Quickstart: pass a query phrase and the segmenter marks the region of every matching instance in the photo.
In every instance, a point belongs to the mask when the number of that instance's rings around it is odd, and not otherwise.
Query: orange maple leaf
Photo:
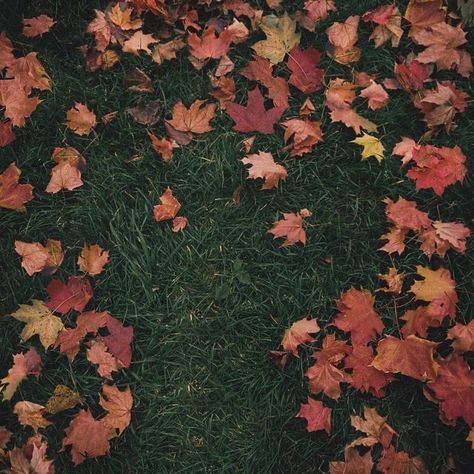
[[[29,184],[19,184],[19,179],[21,172],[13,162],[8,167],[4,172],[0,174],[0,208],[22,211],[26,211],[25,204],[33,199],[33,187]]]
[[[157,222],[173,219],[181,208],[181,205],[177,199],[173,196],[171,188],[167,186],[167,188],[160,198],[160,204],[154,206],[153,210],[153,214],[154,218]]]
[[[250,169],[248,169],[248,175],[247,179],[257,179],[261,178],[265,180],[262,187],[263,190],[270,189],[274,187],[278,187],[280,180],[286,180],[287,176],[287,171],[283,166],[275,162],[271,153],[265,152],[260,152],[248,155],[241,160],[244,165],[251,165]]]
[[[210,124],[210,122],[215,116],[216,104],[205,104],[205,101],[201,100],[196,100],[190,107],[188,110],[181,101],[180,101],[174,105],[172,113],[172,119],[165,121],[175,129],[182,132],[189,132],[199,134],[205,133],[213,130],[213,128]]]
[[[98,244],[88,245],[84,243],[80,256],[78,258],[78,263],[80,270],[92,276],[96,276],[103,272],[104,267],[109,261],[109,251],[102,248]]]
[[[274,239],[282,237],[285,237],[285,239],[281,246],[281,247],[293,245],[299,242],[304,245],[306,242],[306,233],[303,227],[303,219],[312,215],[312,213],[306,209],[302,209],[297,213],[283,213],[283,219],[275,222],[272,228],[267,232],[272,234]]]
[[[77,134],[82,136],[90,133],[90,132],[95,126],[97,122],[95,113],[90,110],[87,105],[77,102],[76,102],[72,108],[67,111],[66,116],[66,126]]]

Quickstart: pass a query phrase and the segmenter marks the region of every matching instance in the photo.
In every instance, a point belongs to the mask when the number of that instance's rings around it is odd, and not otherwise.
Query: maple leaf
[[[337,306],[340,313],[336,316],[333,324],[340,330],[351,333],[351,338],[354,345],[365,345],[370,341],[374,340],[376,336],[381,334],[384,328],[384,325],[380,317],[376,312],[373,307],[375,299],[371,293],[367,290],[359,290],[352,288],[342,294],[337,302]]]
[[[419,338],[413,335],[409,335],[405,339],[401,339],[391,336],[386,336],[378,343],[377,350],[377,354],[371,365],[380,371],[391,373],[400,373],[421,381],[436,380],[439,365],[433,360],[433,350],[438,344],[434,342]]]
[[[39,474],[54,474],[55,472],[53,461],[47,459],[46,454],[48,447],[47,443],[42,440],[41,436],[37,434],[37,435],[30,437],[22,447],[16,447],[9,451],[8,454],[10,465],[9,473],[14,474],[32,473]]]
[[[279,107],[288,108],[288,98],[290,93],[287,81],[283,78],[273,76],[273,66],[269,60],[259,56],[255,56],[240,73],[242,75],[248,79],[258,81],[268,89],[268,97],[273,100],[274,104]]]
[[[3,147],[7,146],[14,141],[15,141],[16,137],[15,133],[13,132],[12,125],[11,121],[7,120],[8,121],[0,121],[0,148]]]
[[[373,351],[371,347],[358,345],[354,347],[351,353],[345,359],[345,368],[353,369],[349,383],[350,385],[363,393],[370,393],[376,397],[380,397],[384,396],[384,392],[383,388],[394,380],[393,376],[378,370],[371,366],[374,356]]]
[[[154,206],[153,210],[153,214],[154,218],[157,222],[161,222],[167,220],[173,219],[181,208],[181,205],[177,199],[173,195],[171,188],[167,187],[165,191],[160,197],[160,204]]]
[[[95,41],[97,50],[101,51],[105,51],[111,40],[112,36],[111,28],[106,18],[105,13],[99,10],[95,10],[96,17],[89,23],[87,28],[87,32],[93,34]]]
[[[429,472],[426,468],[423,461],[420,457],[410,457],[405,451],[395,451],[394,446],[388,446],[383,450],[382,455],[379,459],[376,468],[383,474],[429,474]]]
[[[60,281],[55,279],[50,282],[46,288],[46,291],[50,297],[49,301],[44,304],[52,311],[64,314],[68,313],[72,309],[81,312],[85,307],[94,294],[89,280],[71,276],[68,280],[66,284]]]
[[[201,100],[195,100],[188,110],[181,101],[180,101],[173,106],[172,119],[165,121],[175,129],[182,132],[190,132],[200,134],[214,130],[209,121],[215,117],[215,104],[205,104],[205,101]]]
[[[87,105],[77,102],[75,102],[74,106],[66,112],[66,126],[80,136],[89,134],[91,130],[95,127],[96,123],[96,117],[95,113],[90,110]]]
[[[472,232],[462,224],[453,222],[444,223],[440,221],[436,221],[432,223],[432,227],[421,231],[418,235],[418,240],[422,242],[420,248],[430,258],[435,253],[443,257],[450,248],[460,253],[465,253],[466,247],[466,240]]]
[[[474,374],[471,370],[468,363],[459,354],[453,354],[446,359],[439,359],[440,364],[437,379],[429,382],[426,386],[426,390],[439,402],[440,411],[443,419],[449,422],[455,422],[458,417],[462,417],[468,425],[472,425],[474,421]]]
[[[217,77],[221,77],[226,75],[233,71],[235,67],[235,63],[226,55],[224,55],[220,60],[215,72],[215,76]]]
[[[389,241],[378,250],[384,251],[390,254],[393,253],[397,253],[401,255],[405,249],[405,245],[404,241],[408,230],[406,229],[402,229],[396,226],[394,226],[386,233],[380,236],[379,240],[385,240]]]
[[[338,109],[348,109],[356,97],[355,90],[356,86],[352,83],[344,80],[340,78],[335,79],[331,80],[325,92],[326,100],[326,104],[328,108],[332,111]]]
[[[308,386],[312,394],[318,394],[322,392],[330,398],[336,400],[340,397],[341,391],[340,384],[349,382],[351,378],[350,375],[327,361],[317,361],[314,365],[309,368],[305,374],[308,379]]]
[[[38,97],[29,97],[24,83],[18,78],[13,80],[8,79],[4,80],[0,80],[0,105],[5,107],[4,115],[6,119],[10,119],[13,126],[24,127],[26,123],[26,119],[34,112],[41,101]],[[7,72],[8,75],[10,69]]]
[[[40,373],[41,358],[34,348],[30,348],[26,353],[13,354],[13,365],[9,370],[7,376],[0,380],[0,392],[3,396],[4,401],[11,399],[22,380],[29,375],[39,377]]]
[[[377,125],[359,114],[353,109],[349,108],[342,108],[338,109],[335,109],[330,112],[331,122],[341,122],[348,127],[353,128],[356,134],[360,134],[361,130],[365,130],[369,132],[373,132],[377,130]]]
[[[284,139],[287,144],[292,138],[294,143],[286,146],[291,149],[290,156],[301,156],[305,154],[310,153],[315,145],[323,140],[323,133],[321,129],[321,124],[319,121],[303,120],[295,118],[287,120],[281,123],[281,125],[285,130]]]
[[[372,21],[377,25],[369,38],[373,40],[376,48],[381,46],[391,40],[392,47],[397,47],[403,34],[403,30],[401,27],[401,13],[393,3],[392,5],[382,5],[374,10],[366,12],[362,17],[364,22]]]
[[[96,335],[99,329],[106,326],[108,322],[108,312],[101,312],[89,311],[81,314],[77,318],[75,327],[62,330],[59,334],[55,343],[55,348],[60,347],[60,352],[65,353],[70,361],[73,361],[79,350],[81,343],[88,333],[89,334]]]
[[[200,37],[196,34],[192,32],[188,33],[188,45],[192,56],[200,60],[215,59],[219,59],[228,53],[232,40],[232,36],[226,28],[218,37],[214,26],[210,26],[204,30],[204,34]]]
[[[324,406],[322,402],[309,397],[306,404],[301,404],[299,412],[296,416],[307,420],[306,431],[311,432],[322,430],[325,430],[329,436],[331,428],[331,417],[332,409]]]
[[[289,83],[294,86],[302,92],[306,94],[310,94],[316,92],[321,88],[324,76],[324,71],[318,67],[321,56],[320,52],[314,48],[309,48],[303,51],[301,50],[299,46],[295,46],[291,51],[286,65],[291,72]]]
[[[43,417],[45,411],[45,407],[41,405],[32,402],[26,401],[20,401],[15,404],[13,411],[18,417],[19,423],[24,426],[31,426],[36,433],[39,428],[45,428],[52,423]]]
[[[466,34],[459,25],[454,27],[444,22],[438,22],[416,32],[411,35],[415,42],[420,45],[426,46],[426,49],[417,55],[416,60],[421,63],[435,63],[439,70],[447,70],[456,69],[463,77],[469,77],[473,69],[470,54],[465,50],[458,48],[467,42]]]
[[[18,310],[11,314],[12,317],[26,324],[22,331],[21,337],[24,342],[29,339],[34,335],[38,335],[41,343],[46,350],[56,341],[58,334],[64,327],[62,320],[56,316],[46,307],[44,303],[38,300],[32,300],[32,305],[20,305]]]
[[[370,447],[378,443],[380,443],[385,448],[389,447],[392,441],[393,435],[397,436],[396,431],[391,426],[386,423],[387,417],[383,417],[378,414],[376,409],[364,406],[364,413],[363,417],[351,415],[351,425],[357,430],[366,434],[367,436],[363,438],[358,438],[348,446],[353,447],[360,445]]]
[[[86,165],[86,161],[78,150],[72,147],[57,147],[53,150],[52,159],[56,164],[51,173],[51,178],[46,188],[46,192],[56,193],[63,189],[72,190],[83,185],[81,177]]]
[[[258,87],[248,92],[248,97],[247,106],[243,106],[236,103],[228,103],[226,111],[230,117],[234,120],[235,124],[233,130],[241,132],[259,132],[265,134],[270,134],[274,133],[274,126],[279,120],[284,111],[284,107],[276,107],[266,110],[264,104],[264,99]]]
[[[102,248],[98,244],[88,245],[84,243],[82,250],[77,262],[79,266],[80,270],[92,276],[98,275],[102,273],[105,265],[109,262],[109,251]]]
[[[75,466],[82,463],[87,458],[92,458],[107,454],[110,448],[109,439],[109,428],[99,420],[94,419],[89,410],[80,410],[75,416],[65,430],[66,435],[63,439],[62,444],[63,451],[67,446],[71,446],[71,450],[72,460]]]
[[[23,29],[22,34],[27,37],[35,37],[43,34],[49,31],[56,22],[48,16],[43,14],[33,18],[23,18]]]
[[[6,32],[0,32],[0,63],[5,67],[9,67],[15,60],[15,56],[13,53],[13,45],[10,39],[7,37]]]
[[[110,21],[123,30],[136,30],[142,26],[142,21],[139,19],[132,19],[133,8],[126,8],[118,3],[107,12],[107,16]]]
[[[422,89],[424,82],[428,80],[432,67],[419,63],[418,61],[405,59],[404,62],[395,64],[394,71],[396,79],[396,88],[400,87],[407,91],[416,91]]]
[[[127,108],[127,113],[137,122],[143,125],[151,126],[155,125],[158,121],[160,117],[161,105],[158,100],[154,100],[145,104],[139,103],[134,107]]]
[[[448,331],[448,338],[455,340],[452,344],[453,349],[458,352],[469,352],[474,351],[474,320],[471,320],[468,324],[464,325],[460,323],[456,323],[454,327],[450,328]]]
[[[46,411],[52,414],[56,414],[71,408],[83,403],[83,401],[79,394],[75,391],[64,385],[58,384],[51,395],[46,404]]]
[[[443,7],[443,0],[410,0],[404,15],[405,19],[411,23],[411,27],[410,36],[420,30],[430,26],[444,21],[446,16],[446,12]]]
[[[21,86],[26,94],[30,93],[32,89],[47,90],[51,90],[51,79],[45,70],[38,58],[36,52],[32,52],[23,57],[16,58],[14,62],[9,65],[5,78],[13,78],[16,85]]]
[[[398,228],[416,231],[421,230],[430,226],[432,222],[427,213],[419,210],[415,201],[409,201],[400,196],[396,202],[393,202],[390,198],[386,197],[383,201],[386,205],[386,210],[385,210],[388,221],[395,225]]]
[[[184,216],[178,216],[173,219],[172,224],[172,231],[176,233],[182,231],[188,224],[188,219]]]
[[[378,84],[371,80],[371,84],[360,92],[360,97],[367,98],[368,100],[368,107],[372,110],[376,110],[384,107],[388,101],[389,97],[382,85]]]
[[[414,100],[414,105],[421,110],[424,115],[423,121],[427,123],[430,132],[437,132],[440,127],[444,126],[447,132],[449,132],[457,127],[454,121],[456,114],[465,110],[467,106],[466,99],[470,96],[466,93],[456,88],[455,84],[449,81],[444,81],[436,83],[436,89],[428,90],[421,90]]]
[[[17,240],[15,242],[15,252],[22,257],[22,266],[30,277],[35,273],[42,272],[47,276],[54,274],[63,261],[64,255],[61,248],[61,243],[60,241],[48,239],[45,246],[37,242],[29,243]]]
[[[352,447],[347,446],[344,451],[345,462],[339,461],[331,461],[329,464],[329,470],[330,474],[371,474],[373,466],[373,463],[370,450],[363,455],[361,455],[357,449]]]
[[[145,34],[140,30],[138,30],[128,39],[123,43],[122,48],[123,52],[132,54],[139,57],[140,51],[145,51],[148,55],[152,55],[152,51],[149,46],[152,44],[159,42],[150,34]]]
[[[306,233],[303,227],[303,219],[312,215],[312,213],[306,209],[302,209],[297,213],[283,213],[283,219],[275,222],[272,228],[267,232],[272,234],[274,239],[282,237],[285,237],[285,241],[282,243],[281,247],[292,245],[301,242],[304,246],[306,242]]]
[[[107,351],[107,347],[102,341],[98,340],[92,340],[88,345],[86,353],[87,360],[94,364],[98,364],[97,372],[102,376],[108,379],[112,380],[112,372],[118,371],[121,367],[121,365],[117,359],[111,354]]]
[[[235,82],[233,78],[224,76],[219,78],[210,75],[211,83],[214,89],[210,94],[213,97],[219,100],[219,105],[221,110],[226,110],[227,104],[232,103],[235,99]]]
[[[317,334],[320,330],[316,319],[309,319],[304,318],[292,324],[290,328],[286,329],[281,343],[284,351],[291,352],[294,356],[299,357],[298,350],[298,345],[312,342],[316,339],[309,334]]]
[[[405,165],[411,161],[413,157],[413,150],[417,147],[417,143],[413,139],[406,137],[402,137],[402,140],[395,145],[392,152],[392,155],[402,156],[402,164]]]
[[[124,81],[125,88],[129,91],[149,93],[154,92],[154,90],[151,79],[149,76],[140,69],[136,67],[125,76]]]
[[[423,280],[415,282],[409,290],[414,293],[417,300],[428,302],[429,304],[427,308],[428,314],[435,321],[441,322],[446,315],[454,319],[456,312],[456,305],[458,301],[458,297],[455,289],[456,285],[448,269],[442,268],[434,270],[418,265],[416,268],[417,274],[424,278]]]
[[[352,62],[357,62],[360,58],[361,50],[355,46],[358,40],[358,35],[357,30],[359,25],[360,17],[358,16],[350,16],[343,22],[334,22],[326,31],[329,42],[332,47],[328,49],[327,54],[337,62],[341,64],[348,64]]]
[[[183,49],[186,45],[182,37],[177,37],[165,43],[157,43],[153,49],[152,58],[155,63],[161,64],[165,61],[176,59],[176,54],[179,50]]]
[[[405,273],[398,273],[397,267],[390,267],[387,274],[378,274],[378,277],[382,280],[387,284],[387,288],[381,288],[376,291],[390,292],[396,294],[400,294],[402,290],[403,284],[405,277]]]
[[[133,399],[130,387],[126,387],[122,392],[116,385],[102,385],[102,394],[99,400],[99,405],[108,413],[100,421],[111,430],[112,435],[108,436],[115,437],[121,435],[124,430],[129,426],[131,419],[131,411],[133,403]]]
[[[134,331],[132,326],[124,326],[121,322],[114,318],[109,314],[107,314],[106,321],[106,325],[109,335],[102,337],[102,339],[109,351],[119,362],[122,366],[126,368],[130,366],[132,357],[131,343],[133,339]]]
[[[282,17],[277,17],[273,15],[269,15],[263,18],[260,28],[266,34],[266,39],[255,43],[251,48],[260,56],[269,59],[272,64],[277,64],[283,61],[286,54],[290,52],[295,45],[299,43],[301,34],[296,32],[296,22],[290,18],[286,11]]]
[[[376,158],[379,163],[384,159],[384,153],[385,149],[383,145],[378,138],[364,133],[362,137],[357,137],[350,143],[355,143],[363,146],[361,157],[362,160],[366,159],[372,156]]]
[[[260,152],[248,155],[241,160],[244,165],[251,165],[251,167],[248,171],[248,175],[247,179],[257,179],[261,178],[265,180],[261,189],[270,189],[274,187],[278,187],[280,180],[286,180],[287,176],[287,171],[283,166],[275,162],[271,153],[265,152]]]
[[[155,135],[149,131],[147,131],[149,137],[151,141],[152,147],[156,152],[160,154],[163,159],[163,161],[168,162],[172,159],[173,150],[179,147],[178,143],[173,139],[169,140],[165,138],[159,138]]]

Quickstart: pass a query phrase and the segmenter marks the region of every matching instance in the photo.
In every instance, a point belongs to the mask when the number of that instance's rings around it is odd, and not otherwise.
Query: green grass
[[[245,181],[246,171],[240,162],[244,135],[231,131],[231,120],[221,112],[215,120],[215,131],[176,151],[172,163],[166,164],[151,150],[145,128],[133,122],[124,111],[142,96],[124,90],[123,77],[136,65],[152,77],[156,92],[144,98],[160,99],[166,116],[179,99],[187,105],[211,91],[206,71],[196,71],[182,52],[176,61],[159,66],[144,56],[121,55],[121,62],[108,72],[88,73],[77,47],[92,40],[83,34],[95,8],[104,8],[105,2],[47,0],[4,2],[0,14],[1,26],[23,54],[35,50],[54,81],[53,91],[40,94],[44,100],[12,145],[0,150],[0,171],[14,160],[23,172],[22,178],[35,186],[35,196],[26,213],[0,210],[1,259],[0,304],[2,316],[34,298],[45,298],[46,277],[27,277],[13,248],[14,239],[43,242],[48,238],[61,239],[67,256],[57,275],[61,280],[77,271],[76,260],[83,242],[97,243],[111,251],[111,261],[104,274],[95,279],[93,304],[135,327],[134,358],[131,368],[119,377],[121,384],[131,383],[135,398],[132,426],[113,445],[110,456],[84,462],[75,473],[236,473],[326,473],[329,460],[341,459],[344,445],[355,437],[348,418],[366,404],[377,407],[400,434],[398,448],[423,457],[431,472],[441,473],[453,455],[459,472],[468,472],[472,459],[466,439],[468,430],[464,422],[450,428],[439,422],[437,408],[423,397],[421,384],[407,380],[391,384],[382,400],[349,390],[334,408],[333,434],[307,434],[304,421],[293,418],[308,393],[303,375],[307,359],[293,360],[282,373],[269,361],[268,352],[278,346],[285,328],[304,315],[316,316],[323,326],[336,312],[335,299],[351,286],[376,290],[378,273],[385,272],[391,261],[378,251],[378,237],[387,230],[382,198],[402,196],[422,202],[422,207],[446,221],[461,220],[474,229],[474,185],[472,156],[468,159],[469,173],[463,185],[451,186],[440,199],[430,191],[416,192],[396,159],[389,157],[380,165],[374,161],[361,162],[353,133],[340,124],[331,124],[320,92],[312,95],[325,134],[323,143],[302,159],[289,159],[282,150],[283,132],[257,137],[255,150],[271,151],[288,167],[288,180],[277,190],[261,192],[259,183]],[[57,382],[76,387],[94,411],[102,381],[82,355],[71,366],[64,357],[53,351],[46,356],[41,379],[23,382],[16,398],[44,404]],[[401,136],[420,137],[424,128],[419,115],[403,92],[394,92],[386,109],[364,114],[378,124],[385,147],[389,152]],[[54,146],[72,145],[84,153],[88,166],[83,176],[86,185],[74,191],[51,195],[44,192],[52,166],[51,155]],[[459,297],[458,320],[468,322],[474,311],[474,248],[472,242],[465,256],[449,252],[445,262],[457,281]],[[307,227],[308,245],[280,249],[266,232],[282,212],[297,211],[304,206],[314,212]],[[387,47],[377,50],[367,41],[372,27],[362,23],[360,37],[363,53],[356,69],[391,77],[395,55],[413,49],[406,35],[398,51]],[[100,116],[118,109],[119,115],[110,125],[99,124],[91,135],[80,138],[64,128],[65,112],[77,101],[84,102]],[[190,222],[181,234],[173,234],[168,224],[154,223],[150,211],[166,187],[171,186]],[[20,323],[3,316],[0,320],[0,373],[2,377],[11,363],[11,355],[31,345],[19,343]],[[316,34],[303,33],[303,44],[324,49],[326,37],[321,33],[332,21],[360,13],[386,2],[374,1],[338,1],[339,13],[323,23]],[[468,156],[474,143],[474,115],[471,107],[457,118],[458,128],[449,135],[442,133],[434,144],[459,145]],[[59,22],[44,38],[26,39],[21,36],[21,19],[44,12]],[[396,264],[412,276],[416,264],[429,264],[414,242]],[[55,452],[71,415],[66,415],[45,431]],[[380,294],[377,306],[391,332],[395,332],[390,298]],[[336,65],[324,57],[327,78],[350,77],[350,68]],[[3,403],[0,407],[1,423],[19,429],[16,419]],[[472,81],[447,72],[437,77],[454,79],[461,89],[472,92]],[[57,457],[58,472],[73,472],[68,452]],[[246,44],[231,53],[241,67],[251,54]],[[295,92],[287,116],[295,115],[305,97]],[[253,84],[236,74],[240,100]],[[241,205],[232,204],[231,193],[240,185],[244,186]],[[163,121],[151,130],[163,136]],[[129,162],[133,154],[144,156],[141,161]]]

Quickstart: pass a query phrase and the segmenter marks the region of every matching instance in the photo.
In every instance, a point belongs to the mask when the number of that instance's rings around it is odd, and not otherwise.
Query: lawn
[[[22,55],[34,50],[52,79],[52,91],[40,93],[43,100],[11,145],[0,149],[0,173],[13,161],[22,171],[22,181],[33,184],[35,196],[24,213],[0,209],[1,268],[0,291],[0,376],[4,376],[12,362],[11,355],[33,346],[42,349],[36,340],[20,342],[21,323],[6,316],[31,299],[45,299],[49,276],[27,276],[14,249],[14,240],[44,242],[48,239],[60,239],[67,254],[55,277],[64,280],[78,272],[76,259],[84,242],[97,243],[110,251],[110,262],[94,282],[93,308],[110,313],[135,329],[132,366],[115,377],[120,386],[130,385],[135,396],[131,427],[112,443],[111,455],[88,460],[74,470],[68,453],[56,454],[71,414],[60,417],[46,430],[58,472],[99,473],[328,473],[328,462],[343,459],[344,446],[355,437],[348,416],[361,413],[363,405],[375,406],[399,434],[397,448],[422,457],[431,473],[468,472],[474,459],[466,439],[469,429],[461,419],[452,427],[440,422],[437,406],[424,398],[421,383],[406,377],[388,386],[382,399],[347,388],[333,410],[332,434],[306,432],[306,421],[294,417],[309,394],[303,371],[308,367],[309,351],[291,360],[282,372],[272,363],[268,352],[277,349],[286,328],[304,316],[316,317],[322,328],[337,314],[335,302],[350,286],[374,291],[381,286],[378,276],[394,264],[411,279],[418,264],[431,265],[412,238],[402,258],[381,253],[379,237],[387,231],[384,198],[417,200],[434,217],[461,222],[474,230],[474,163],[471,155],[474,142],[473,104],[456,117],[457,128],[427,141],[441,147],[459,145],[467,157],[468,173],[463,184],[450,185],[441,198],[429,190],[417,191],[391,150],[403,135],[417,140],[426,131],[420,115],[404,93],[394,90],[386,107],[364,114],[379,125],[378,135],[388,152],[380,164],[374,158],[362,161],[353,130],[331,121],[322,90],[311,95],[325,138],[312,152],[296,160],[287,157],[281,127],[272,135],[257,134],[253,150],[270,151],[288,170],[288,179],[276,189],[261,191],[261,183],[245,179],[243,140],[250,135],[233,131],[229,115],[219,110],[212,130],[175,151],[172,161],[166,164],[151,147],[146,128],[132,120],[125,110],[141,100],[159,99],[163,118],[169,118],[173,105],[181,99],[188,107],[195,99],[207,99],[211,88],[206,68],[195,70],[183,49],[176,60],[157,65],[146,55],[123,54],[112,70],[87,72],[79,46],[93,41],[85,32],[96,8],[105,9],[106,2],[79,0],[5,1],[0,12],[0,31],[5,31]],[[44,404],[58,382],[73,387],[85,397],[85,406],[95,406],[103,380],[82,353],[72,364],[58,351],[50,351],[45,357],[41,377],[24,381],[16,397]],[[392,78],[395,57],[413,51],[413,43],[405,34],[399,48],[375,48],[368,39],[373,27],[362,22],[358,33],[363,55],[357,65],[341,66],[323,54],[320,66],[326,71],[326,81],[339,77],[350,79],[352,69]],[[474,246],[471,241],[464,256],[449,250],[444,260],[433,256],[431,267],[448,267],[457,283],[459,321],[469,323],[474,312]],[[56,146],[74,146],[88,160],[82,188],[52,194],[44,192],[52,169],[51,152]],[[296,212],[305,207],[314,214],[306,220],[307,244],[281,248],[267,231],[286,212]],[[328,37],[322,33],[333,23],[387,3],[379,0],[337,1],[338,12],[323,20],[316,33],[304,32],[301,44],[324,51]],[[77,136],[65,127],[65,113],[76,101],[87,104],[99,117],[118,110],[116,118],[106,126],[100,122],[90,135]],[[169,185],[190,222],[182,232],[172,233],[169,223],[156,223],[151,210]],[[21,36],[22,18],[47,14],[58,21],[50,33],[34,39]],[[137,66],[151,77],[155,92],[147,95],[125,90],[124,75]],[[387,327],[386,334],[397,334],[391,295],[377,294],[376,308]],[[255,31],[250,40],[231,50],[237,71],[252,57],[251,45],[263,35]],[[435,78],[454,80],[458,88],[472,93],[472,81],[452,72],[440,71]],[[294,88],[284,117],[296,117],[305,96]],[[244,103],[248,91],[256,84],[235,73],[238,103]],[[15,416],[5,403],[0,404],[1,424],[20,430]],[[151,130],[160,137],[165,134],[162,119]],[[241,203],[232,202],[233,191],[242,185]],[[284,3],[292,13],[304,2],[289,1]],[[451,457],[455,459],[456,470],[447,471]],[[435,331],[431,338],[441,341],[443,337]]]

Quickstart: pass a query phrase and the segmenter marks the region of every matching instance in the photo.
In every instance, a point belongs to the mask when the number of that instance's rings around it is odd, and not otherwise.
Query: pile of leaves
[[[115,68],[124,54],[141,55],[162,66],[185,54],[194,68],[209,77],[212,93],[189,104],[185,98],[165,112],[160,101],[143,99],[126,111],[130,118],[146,128],[151,147],[166,164],[173,159],[174,152],[212,130],[215,116],[226,116],[233,131],[242,133],[241,161],[249,179],[261,183],[262,193],[285,187],[288,174],[284,161],[275,159],[278,153],[286,153],[289,159],[312,159],[325,135],[323,115],[353,135],[354,150],[361,146],[361,158],[382,161],[387,157],[381,125],[370,119],[372,112],[384,108],[394,95],[406,98],[420,114],[426,127],[421,137],[402,137],[391,152],[417,190],[426,190],[441,200],[446,187],[462,185],[467,172],[465,151],[458,146],[444,146],[437,142],[456,128],[456,119],[467,109],[469,95],[442,71],[469,79],[473,69],[462,16],[449,12],[442,0],[410,0],[402,12],[394,3],[336,21],[337,2],[330,0],[306,0],[301,10],[285,9],[285,1],[267,0],[264,8],[242,0],[206,1],[113,0],[104,10],[97,10],[86,31],[88,43],[79,47],[90,74]],[[474,443],[474,378],[465,354],[474,351],[474,324],[458,316],[456,284],[446,264],[439,264],[448,252],[464,253],[471,231],[463,222],[444,222],[423,210],[426,204],[399,197],[396,201],[384,198],[388,225],[380,251],[389,254],[392,264],[380,278],[387,284],[376,293],[382,298],[391,293],[395,319],[388,325],[375,309],[375,296],[367,289],[349,288],[339,297],[334,321],[321,327],[317,318],[302,318],[285,331],[281,347],[270,354],[283,371],[289,359],[307,353],[308,398],[297,414],[307,420],[307,430],[331,432],[331,410],[349,389],[381,398],[388,384],[401,384],[406,376],[419,382],[428,403],[437,403],[441,420],[447,424],[466,423],[467,441]],[[24,399],[10,405],[20,424],[34,433],[19,444],[20,436],[0,427],[0,458],[11,472],[53,473],[54,467],[48,451],[47,432],[59,412],[74,410],[62,443],[63,450],[70,447],[73,464],[108,453],[111,440],[121,434],[131,421],[132,393],[116,385],[120,370],[131,366],[133,330],[107,312],[94,310],[92,278],[100,278],[110,254],[99,245],[85,243],[77,262],[81,274],[71,276],[64,282],[53,278],[46,287],[47,301],[34,300],[9,315],[25,324],[19,339],[37,343],[26,351],[14,354],[11,368],[0,382],[1,397],[10,404],[22,379],[40,376],[42,360],[58,351],[73,362],[82,349],[105,381],[95,410],[80,408],[83,396],[64,384],[53,387],[45,406]],[[1,74],[0,96],[3,118],[0,122],[0,146],[6,147],[15,140],[15,127],[22,127],[42,101],[32,91],[51,92],[53,82],[35,53],[20,57],[5,32],[0,35]],[[345,460],[330,462],[330,472],[382,472],[428,472],[421,457],[398,449],[396,430],[372,407],[366,407],[363,417],[351,416],[352,427],[366,435],[345,446]],[[53,148],[51,175],[45,193],[71,192],[84,185],[83,176],[87,163],[86,151],[67,146]],[[14,248],[27,275],[53,275],[64,260],[61,241],[25,242],[17,240]],[[398,50],[391,78],[356,70],[362,52],[358,32],[363,22],[371,26],[370,47],[396,49],[405,34],[411,39],[412,50]],[[0,208],[22,212],[34,197],[33,185],[23,183],[20,169],[13,162],[0,172]],[[283,247],[307,243],[306,223],[318,209],[281,209],[282,217],[267,230]],[[120,111],[112,110],[100,118],[87,105],[71,97],[71,108],[64,112],[66,132],[86,136],[114,121]],[[158,223],[171,222],[170,232],[180,232],[189,224],[186,216],[180,214],[179,190],[166,187],[149,217]],[[407,237],[416,239],[428,260],[436,255],[433,265],[417,264],[417,277],[409,285],[393,258],[403,256]],[[154,92],[151,78],[137,67],[124,76],[125,89],[146,95]],[[48,33],[56,21],[43,15],[24,20],[23,36],[31,38]],[[256,134],[269,135],[282,132],[285,145],[281,151],[255,148]],[[327,35],[326,49],[321,52],[303,40],[314,31]],[[324,56],[346,69],[341,77],[328,76],[320,62]],[[237,67],[233,52],[248,45],[249,58],[244,67]],[[249,82],[242,101],[237,86],[242,76]],[[242,187],[233,191],[232,202],[240,203]],[[318,30],[322,21],[333,21],[325,31]],[[298,101],[298,114],[290,117],[289,110]],[[314,105],[315,98],[322,98],[321,106]]]

